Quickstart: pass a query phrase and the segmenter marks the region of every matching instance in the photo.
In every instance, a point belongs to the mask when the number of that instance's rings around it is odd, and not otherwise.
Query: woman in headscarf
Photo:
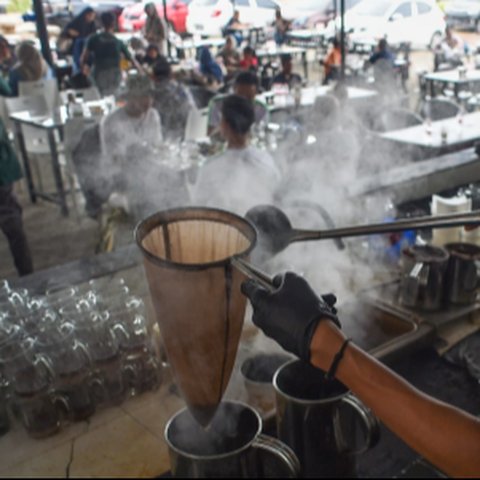
[[[65,36],[73,40],[72,54],[75,66],[77,70],[80,70],[80,57],[84,48],[86,39],[91,35],[96,32],[97,28],[96,29],[95,18],[96,14],[92,7],[87,7],[82,12],[72,19],[72,21],[67,24],[64,31]]]
[[[160,54],[164,54],[165,29],[163,23],[158,14],[155,4],[152,2],[146,4],[144,10],[147,16],[145,25],[144,30],[144,36],[148,43],[148,44],[155,45],[158,47]]]
[[[51,69],[41,55],[39,51],[35,48],[34,44],[28,41],[24,41],[19,44],[16,50],[17,62],[11,70],[9,76],[9,82],[13,97],[18,95],[18,83],[21,81],[36,81],[42,79],[53,78],[53,74]]]
[[[223,84],[224,78],[222,70],[219,64],[214,60],[208,47],[203,47],[200,53],[200,57],[199,61],[200,65],[200,72],[207,78],[207,82],[211,83],[212,81],[219,84]]]

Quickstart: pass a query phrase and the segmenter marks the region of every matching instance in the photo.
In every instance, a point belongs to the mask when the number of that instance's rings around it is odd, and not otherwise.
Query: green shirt
[[[22,177],[22,171],[15,152],[8,137],[7,132],[3,123],[0,119],[0,186],[9,185]]]
[[[93,66],[96,71],[100,70],[119,69],[120,67],[121,53],[129,60],[132,60],[129,50],[124,43],[115,37],[112,33],[104,32],[90,36],[86,44],[87,51],[93,54]]]

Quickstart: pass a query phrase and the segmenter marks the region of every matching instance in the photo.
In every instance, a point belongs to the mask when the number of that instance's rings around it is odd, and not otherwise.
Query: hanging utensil
[[[480,225],[480,212],[478,211],[437,216],[416,217],[389,222],[320,230],[306,230],[293,228],[287,215],[280,209],[272,205],[259,205],[249,210],[245,217],[255,225],[258,235],[258,249],[263,252],[272,256],[278,253],[294,242],[318,240],[391,233],[414,229],[448,228],[469,225]]]

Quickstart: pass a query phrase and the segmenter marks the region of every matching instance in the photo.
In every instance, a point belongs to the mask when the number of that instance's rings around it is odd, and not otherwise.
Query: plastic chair
[[[198,109],[202,109],[208,107],[210,100],[217,94],[203,87],[199,86],[190,86],[189,88],[195,103]]]
[[[64,149],[67,178],[72,198],[72,201],[78,221],[79,217],[79,211],[76,193],[79,189],[77,176],[75,170],[75,166],[72,157],[75,149],[82,139],[84,131],[88,128],[98,123],[94,118],[67,118],[64,128]]]
[[[19,81],[19,96],[44,96],[49,110],[53,111],[61,104],[58,86],[56,79],[44,79],[36,81]]]
[[[414,112],[403,108],[391,108],[393,109],[386,110],[380,113],[373,121],[373,130],[377,132],[385,132],[422,124],[424,120],[421,116]]]
[[[207,108],[200,110],[196,108],[192,108],[189,112],[186,123],[184,139],[187,140],[195,140],[207,137],[208,123],[208,112]]]
[[[454,117],[458,115],[461,107],[455,102],[451,100],[444,98],[432,98],[426,100],[423,104],[420,109],[420,115],[424,118],[429,118],[433,121],[445,119]]]
[[[27,153],[32,160],[39,186],[39,190],[43,192],[43,183],[38,162],[38,156],[48,156],[50,159],[50,151],[47,134],[43,131],[23,124],[21,127]],[[27,111],[34,115],[47,115],[49,110],[44,96],[39,95],[35,96],[28,96],[9,98],[5,98],[5,104],[8,115],[16,112]],[[8,126],[11,131],[12,128],[12,121],[10,120]]]

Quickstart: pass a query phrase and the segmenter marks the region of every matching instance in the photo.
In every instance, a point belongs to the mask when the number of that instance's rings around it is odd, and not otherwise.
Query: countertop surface
[[[0,438],[0,477],[156,477],[168,474],[170,467],[167,446],[163,437],[165,425],[171,416],[185,405],[177,393],[168,364],[162,368],[163,380],[159,389],[130,399],[117,407],[109,407],[98,410],[89,420],[65,425],[56,435],[38,440],[30,438],[20,424],[15,423],[10,431]],[[398,360],[391,364],[392,368],[423,391],[475,414],[480,414],[480,389],[479,382],[470,375],[467,368],[450,363],[438,354],[434,346],[429,346]],[[418,460],[419,456],[389,430],[382,426],[378,445],[358,459],[358,474],[363,477],[398,477]],[[107,275],[123,277],[136,294],[148,299],[148,293],[142,267],[136,255],[129,256],[117,254],[116,258],[107,256],[94,268],[87,262],[84,271],[87,280],[94,276]],[[245,402],[245,387],[241,380],[238,367],[245,356],[252,352],[270,348],[275,344],[266,338],[246,319],[234,370],[224,398],[237,399]],[[83,281],[77,268],[76,274],[71,266],[55,270],[56,279],[67,281],[68,274],[77,283]],[[47,272],[39,272],[38,276],[24,281],[33,290],[41,290],[49,276]],[[274,435],[274,423],[270,420],[265,423],[271,430],[266,432]],[[479,327],[468,329],[470,333]]]

